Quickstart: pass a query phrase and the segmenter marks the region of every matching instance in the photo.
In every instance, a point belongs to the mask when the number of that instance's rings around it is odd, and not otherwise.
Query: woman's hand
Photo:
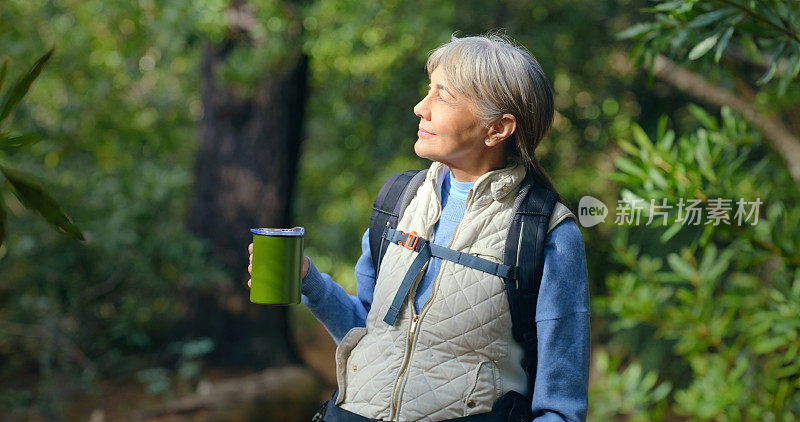
[[[303,260],[301,281],[302,280],[306,277],[309,270],[310,263],[309,262],[309,258],[306,256],[304,256]]]
[[[253,243],[248,244],[249,258],[248,273],[252,275],[252,269],[253,249]],[[251,279],[252,278],[248,279],[247,284],[248,288],[252,287],[251,286]]]
[[[309,270],[310,263],[308,257],[304,256],[303,264],[302,269],[302,278],[305,278]],[[248,244],[249,258],[248,273],[252,275],[252,270],[253,248],[253,243]],[[247,284],[248,287],[251,287],[251,279],[248,279]]]

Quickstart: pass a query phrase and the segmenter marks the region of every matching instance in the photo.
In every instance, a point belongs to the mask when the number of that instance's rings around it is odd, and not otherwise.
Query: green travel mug
[[[304,228],[299,227],[289,229],[273,228],[261,228],[251,229],[253,236],[253,256],[251,274],[250,302],[262,304],[282,305],[299,304],[301,299],[301,285],[303,257],[303,248]]]

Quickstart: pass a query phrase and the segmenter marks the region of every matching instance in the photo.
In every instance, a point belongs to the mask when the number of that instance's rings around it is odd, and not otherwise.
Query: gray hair
[[[456,90],[470,98],[476,106],[476,116],[487,126],[507,113],[515,117],[517,124],[514,134],[508,139],[507,154],[525,165],[544,183],[554,190],[552,182],[535,159],[534,150],[552,126],[554,108],[552,92],[544,71],[534,57],[523,47],[514,45],[509,39],[497,34],[460,38],[452,35],[450,41],[434,50],[426,62],[427,73],[431,73],[440,66],[448,83]]]

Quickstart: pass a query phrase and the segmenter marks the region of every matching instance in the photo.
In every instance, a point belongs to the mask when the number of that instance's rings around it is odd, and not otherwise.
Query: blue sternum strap
[[[516,267],[512,267],[431,243],[427,240],[419,237],[414,233],[406,233],[386,227],[382,236],[392,243],[396,243],[402,246],[419,253],[406,273],[402,282],[384,319],[387,324],[394,325],[398,314],[416,279],[430,258],[434,257],[453,262],[494,275],[507,279],[516,279]]]
[[[400,309],[412,286],[415,280],[426,264],[431,257],[431,249],[427,240],[420,250],[418,255],[412,263],[403,280],[384,319],[387,324],[394,325]]]

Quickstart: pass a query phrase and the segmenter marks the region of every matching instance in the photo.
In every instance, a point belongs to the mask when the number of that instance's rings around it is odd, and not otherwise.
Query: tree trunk
[[[295,60],[263,78],[261,85],[252,97],[245,99],[220,82],[218,74],[220,66],[236,45],[247,41],[231,38],[218,45],[210,44],[205,47],[202,65],[202,89],[203,113],[199,130],[200,145],[196,166],[195,195],[190,218],[191,229],[209,242],[211,255],[222,263],[232,280],[219,288],[198,294],[189,301],[190,310],[184,335],[192,337],[210,336],[216,345],[209,359],[214,364],[260,368],[299,362],[290,334],[287,307],[257,305],[250,303],[246,284],[248,259],[247,246],[253,239],[249,229],[255,227],[287,227],[291,224],[290,211],[297,172],[307,87],[308,58],[298,52]]]

